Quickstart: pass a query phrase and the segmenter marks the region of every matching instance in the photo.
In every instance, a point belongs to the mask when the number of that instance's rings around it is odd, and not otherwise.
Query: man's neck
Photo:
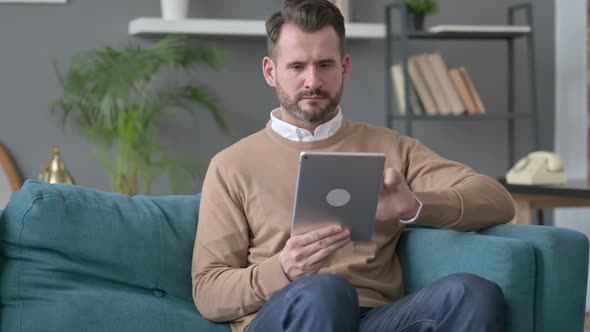
[[[330,116],[326,118],[316,122],[312,122],[302,121],[297,119],[292,116],[281,106],[279,116],[281,117],[279,119],[290,124],[295,126],[301,128],[308,130],[312,135],[318,127],[323,124],[328,122],[338,114],[338,112],[336,109]]]

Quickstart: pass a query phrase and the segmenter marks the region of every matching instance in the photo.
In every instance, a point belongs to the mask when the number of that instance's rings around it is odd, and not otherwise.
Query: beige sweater
[[[201,314],[210,320],[217,322],[232,321],[232,331],[242,331],[255,314],[274,293],[289,283],[280,265],[279,254],[289,237],[297,175],[299,152],[304,151],[376,152],[386,153],[386,167],[393,167],[401,172],[424,207],[415,223],[466,231],[475,230],[510,221],[514,214],[514,205],[508,192],[494,179],[478,174],[466,166],[442,158],[413,138],[402,136],[392,130],[344,120],[337,133],[327,139],[313,142],[293,142],[275,133],[268,124],[265,129],[245,138],[221,152],[212,159],[203,186],[198,227],[192,264],[193,298]],[[395,251],[403,226],[398,220],[376,222],[372,241],[351,243],[334,254],[320,273],[335,273],[348,279],[358,291],[360,306],[373,307],[394,301],[404,295],[401,268]]]

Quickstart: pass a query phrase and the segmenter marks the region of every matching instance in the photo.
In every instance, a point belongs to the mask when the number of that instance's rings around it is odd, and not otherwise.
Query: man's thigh
[[[312,331],[333,332],[358,332],[358,298],[355,290],[349,282],[343,278],[332,274],[320,274],[305,277],[293,282],[275,294],[271,298],[260,310],[246,329],[246,332],[271,331],[302,332]]]
[[[503,331],[505,323],[505,302],[500,288],[495,284],[482,278],[469,274],[459,273],[442,278],[418,292],[409,295],[395,302],[378,307],[362,314],[360,321],[360,332],[371,332],[376,331],[385,332],[448,331],[458,332],[463,331]]]
[[[360,320],[360,332],[377,332],[420,331],[431,331],[436,325],[436,321],[431,319],[427,309],[421,306],[420,298],[425,295],[419,292],[407,296],[395,302],[377,307],[362,314]]]

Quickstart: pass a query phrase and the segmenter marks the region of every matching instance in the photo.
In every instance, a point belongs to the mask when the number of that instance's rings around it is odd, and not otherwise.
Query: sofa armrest
[[[535,252],[536,265],[535,306],[535,331],[582,331],[584,327],[585,306],[588,272],[588,252],[589,248],[588,239],[584,234],[570,229],[548,226],[516,225],[500,225],[478,232],[486,235],[523,240],[530,244]]]
[[[535,261],[533,248],[525,242],[517,239],[481,235],[474,233],[464,233],[448,230],[421,228],[412,228],[405,230],[398,247],[398,253],[402,267],[406,293],[411,293],[417,291],[440,278],[453,273],[464,272],[472,273],[497,283],[502,288],[508,308],[507,331],[533,331],[533,315],[535,272]]]

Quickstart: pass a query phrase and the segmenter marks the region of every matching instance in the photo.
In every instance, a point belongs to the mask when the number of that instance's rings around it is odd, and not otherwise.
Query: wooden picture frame
[[[0,143],[0,176],[6,177],[6,179],[12,192],[16,191],[21,188],[23,184],[23,180],[12,157],[7,149],[4,145]]]

